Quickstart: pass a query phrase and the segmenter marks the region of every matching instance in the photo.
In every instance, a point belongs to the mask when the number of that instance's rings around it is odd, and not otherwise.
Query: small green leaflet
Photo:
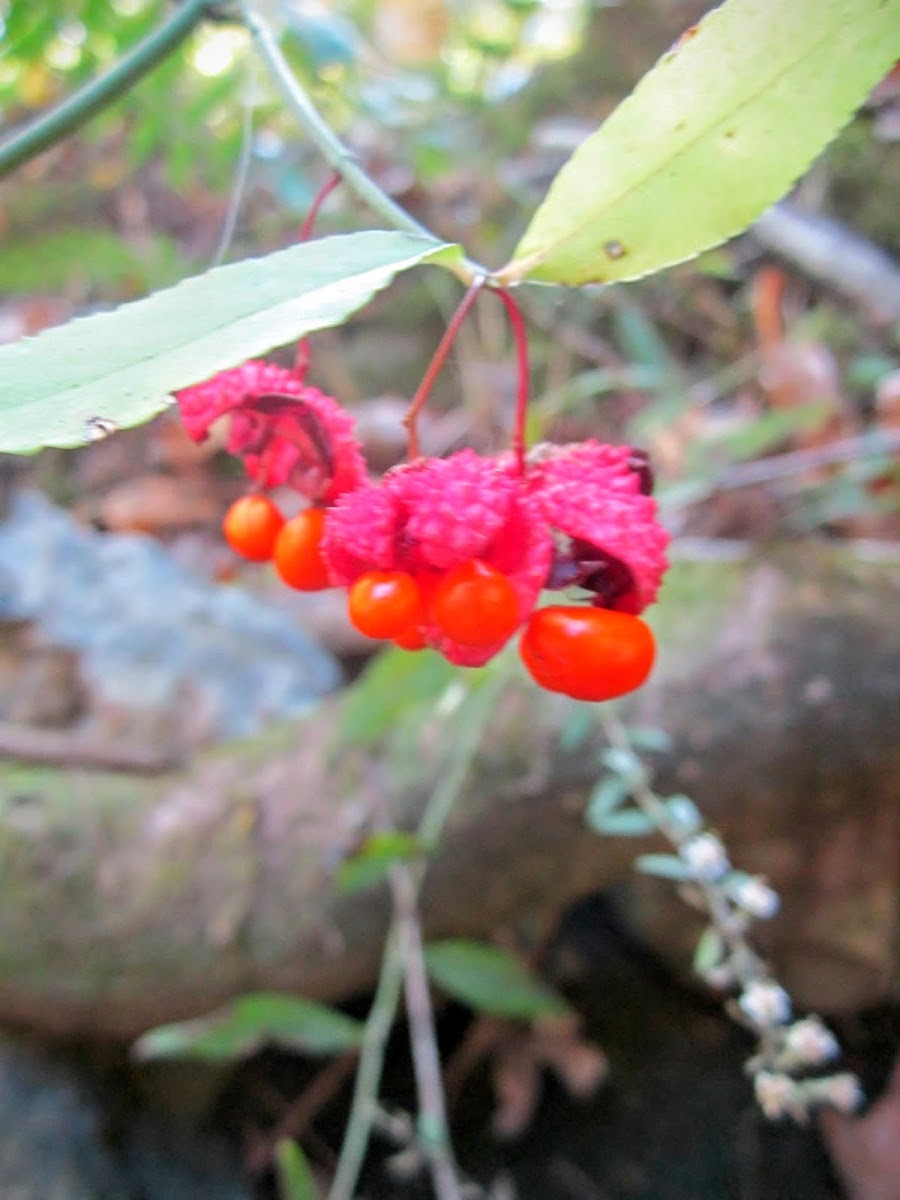
[[[460,258],[461,248],[405,233],[372,231],[325,238],[211,270],[115,310],[76,320],[0,349],[0,451],[29,454],[45,446],[72,447],[91,441],[99,431],[140,424],[169,406],[172,392],[312,331],[335,326],[363,306],[398,273],[425,262],[447,264]]]
[[[628,778],[615,774],[602,778],[592,791],[588,802],[587,819],[589,826],[597,830],[604,819],[618,809],[630,795],[632,786]]]
[[[460,671],[440,655],[427,651],[413,654],[395,647],[388,647],[371,662],[362,676],[347,692],[341,715],[341,734],[347,742],[364,745],[377,741],[409,714],[420,712],[426,719],[430,719],[434,705],[447,687],[460,677]]]
[[[318,1200],[319,1194],[310,1166],[300,1146],[289,1138],[284,1138],[277,1143],[275,1154],[281,1200]]]
[[[407,862],[422,855],[425,848],[422,842],[415,835],[401,831],[385,831],[375,833],[368,837],[359,851],[341,865],[337,873],[337,885],[340,892],[349,893],[373,886],[383,881],[389,873],[392,866],[399,862]]]
[[[570,1011],[565,1001],[554,991],[536,977],[513,955],[487,944],[461,939],[452,939],[428,944],[425,948],[425,961],[430,976],[444,992],[474,1009],[505,1018],[529,1020],[545,1016],[562,1016]]]
[[[693,965],[695,972],[701,975],[712,970],[720,964],[726,953],[726,949],[720,933],[714,926],[710,926],[701,934],[694,954]]]
[[[562,168],[500,277],[508,283],[526,279],[574,285],[635,279],[686,259],[737,234],[780,198],[851,116],[900,54],[900,15],[896,0],[727,0],[686,33]]]
[[[161,1026],[146,1033],[135,1043],[134,1052],[139,1059],[164,1058],[197,1058],[210,1061],[231,1060],[249,1056],[267,1044],[318,1054],[331,1054],[357,1048],[362,1040],[363,1026],[335,1009],[302,998],[274,993],[258,993],[245,996],[202,1018]]]
[[[675,855],[659,854],[646,854],[638,857],[635,862],[635,868],[642,873],[681,882],[687,881],[693,878],[692,874],[682,859]]]
[[[592,821],[591,825],[595,832],[609,836],[637,837],[650,835],[655,832],[656,828],[651,819],[638,809],[634,808],[628,808],[623,810],[610,812]]]

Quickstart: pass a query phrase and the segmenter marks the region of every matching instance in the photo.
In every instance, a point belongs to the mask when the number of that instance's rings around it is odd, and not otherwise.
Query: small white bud
[[[702,816],[696,804],[688,797],[681,795],[673,795],[665,802],[670,817],[680,829],[686,833],[694,833],[702,826]]]
[[[729,963],[725,962],[702,971],[702,977],[709,987],[721,991],[726,991],[735,985],[735,976],[732,968]]]
[[[791,1003],[787,993],[779,984],[769,981],[761,980],[750,983],[738,999],[738,1005],[746,1017],[754,1024],[763,1028],[783,1024],[789,1020],[791,1015]]]
[[[824,1025],[818,1017],[812,1016],[794,1023],[786,1032],[785,1047],[792,1057],[805,1064],[816,1065],[835,1059],[839,1052],[839,1047],[836,1038]]]
[[[729,861],[723,844],[715,835],[707,832],[699,834],[683,843],[680,848],[680,855],[694,877],[705,882],[716,882],[729,870]]]
[[[860,1083],[856,1076],[849,1072],[841,1072],[819,1081],[821,1095],[824,1100],[842,1113],[851,1114],[857,1110],[863,1102],[864,1096]]]
[[[734,902],[752,916],[759,919],[770,919],[776,915],[780,906],[779,895],[761,877],[753,876],[742,881],[730,891]]]
[[[791,1113],[795,1113],[800,1105],[797,1085],[788,1075],[777,1072],[759,1071],[754,1079],[754,1090],[757,1101],[766,1117],[770,1119],[777,1119]]]

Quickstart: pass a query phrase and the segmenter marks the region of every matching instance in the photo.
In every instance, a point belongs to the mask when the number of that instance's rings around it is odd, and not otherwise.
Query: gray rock
[[[251,1190],[244,1182],[232,1150],[219,1141],[172,1128],[145,1115],[123,1131],[120,1146],[111,1146],[106,1136],[107,1118],[105,1109],[116,1105],[115,1097],[105,1097],[82,1082],[73,1070],[31,1045],[3,1039],[0,1043],[0,1197],[4,1200],[182,1200],[249,1200]]]
[[[0,527],[0,622],[33,622],[46,642],[79,652],[80,672],[94,707],[126,714],[184,710],[186,703],[209,736],[224,738],[251,734],[271,719],[298,715],[339,684],[340,672],[335,659],[276,608],[233,586],[216,585],[191,575],[150,537],[98,533],[84,528],[37,492],[16,495],[7,519]]]
[[[231,1148],[216,1138],[191,1134],[157,1122],[146,1116],[138,1120],[128,1135],[124,1161],[130,1187],[129,1194],[152,1200],[248,1200],[250,1192],[241,1175],[239,1165]]]
[[[53,1063],[29,1047],[4,1041],[0,1045],[0,1195],[5,1200],[119,1200],[124,1196],[113,1164],[102,1144],[102,1119],[94,1097],[63,1067]]]

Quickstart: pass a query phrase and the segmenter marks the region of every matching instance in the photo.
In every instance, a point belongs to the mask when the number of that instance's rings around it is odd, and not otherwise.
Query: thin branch
[[[327,1200],[352,1200],[365,1156],[372,1127],[378,1108],[378,1094],[386,1044],[396,1014],[403,985],[405,963],[398,920],[395,915],[388,933],[376,994],[367,1020],[349,1119],[343,1141],[337,1170]],[[507,680],[502,672],[495,672],[480,687],[464,710],[451,761],[442,773],[420,819],[417,835],[426,848],[436,844],[470,772],[487,728],[498,693]],[[424,875],[424,867],[411,870],[413,904],[417,902]]]
[[[7,174],[69,135],[99,112],[109,106],[177,48],[203,19],[209,6],[209,0],[183,0],[159,26],[133,47],[104,74],[90,81],[53,108],[0,144],[0,177]]]
[[[737,490],[766,483],[782,481],[822,467],[894,454],[900,449],[900,430],[885,429],[872,431],[822,445],[784,453],[753,461],[733,465],[706,479],[676,483],[659,495],[660,505],[665,508],[679,508],[705,499],[719,492]]]
[[[335,1098],[357,1066],[358,1054],[353,1050],[333,1059],[316,1075],[298,1097],[290,1103],[279,1119],[274,1129],[265,1134],[246,1154],[244,1165],[249,1173],[254,1175],[268,1168],[274,1160],[278,1143],[285,1138],[299,1138],[306,1134],[311,1123],[319,1112]]]
[[[786,478],[813,469],[869,457],[888,456],[900,449],[900,430],[876,430],[823,445],[773,456],[752,462],[737,464],[726,469],[713,483],[714,490],[730,490]]]
[[[248,95],[245,99],[242,126],[240,151],[225,216],[216,248],[209,266],[214,267],[222,264],[233,240],[249,174],[253,147],[253,105]]]
[[[328,1194],[328,1200],[353,1200],[368,1145],[371,1130],[378,1108],[377,1100],[387,1042],[395,1019],[403,984],[404,962],[397,929],[393,923],[387,937],[377,989],[367,1019],[355,1082],[350,1117],[344,1134],[337,1169]]]
[[[732,965],[739,982],[745,987],[766,975],[762,961],[751,948],[734,920],[727,900],[720,889],[709,883],[699,880],[693,882],[732,957]],[[638,806],[677,851],[694,835],[681,828],[672,818],[665,804],[652,788],[646,768],[641,764],[640,772],[636,774],[631,789],[631,795]],[[616,715],[604,706],[601,710],[601,722],[610,744],[625,753],[634,753],[627,729]]]
[[[837,221],[809,212],[790,202],[783,202],[767,210],[750,228],[751,235],[765,247],[788,261],[812,278],[859,303],[886,324],[900,320],[900,267],[892,256],[857,232]]]
[[[382,190],[359,164],[353,154],[327,125],[298,81],[285,58],[269,25],[257,10],[246,2],[242,4],[243,19],[254,41],[258,53],[288,107],[327,162],[364,203],[383,218],[393,228],[439,241],[433,232],[419,222]],[[466,262],[449,265],[450,269],[467,283],[487,273],[479,265]]]
[[[404,963],[406,1011],[418,1100],[418,1130],[431,1173],[437,1200],[460,1200],[459,1180],[451,1146],[440,1058],[432,1004],[424,957],[421,926],[417,908],[418,886],[409,866],[400,864],[391,872],[391,886],[396,924]]]

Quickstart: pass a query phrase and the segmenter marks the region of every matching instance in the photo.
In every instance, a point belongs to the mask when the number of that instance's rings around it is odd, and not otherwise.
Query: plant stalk
[[[63,139],[111,104],[176,49],[202,20],[209,5],[209,0],[183,0],[159,26],[133,47],[104,74],[90,81],[59,104],[0,143],[0,178]]]
[[[407,428],[408,440],[408,458],[412,461],[420,456],[417,420],[463,323],[486,280],[482,275],[473,280],[450,320],[442,338],[403,418],[403,425]]]
[[[437,1200],[460,1200],[459,1179],[451,1145],[442,1072],[432,1003],[425,963],[421,924],[417,908],[418,888],[413,873],[406,864],[398,864],[391,873],[391,886],[396,923],[404,966],[406,1012],[418,1099],[418,1129],[430,1170]]]
[[[243,19],[254,41],[258,53],[285,102],[327,162],[357,196],[393,228],[437,241],[435,234],[419,222],[382,190],[360,165],[351,151],[327,125],[290,68],[268,23],[248,2],[242,5]],[[467,261],[447,265],[450,269],[469,285],[476,277],[487,275],[482,267]]]
[[[494,289],[506,308],[513,334],[517,355],[517,390],[515,419],[512,442],[512,449],[521,476],[525,474],[525,430],[529,397],[529,368],[527,332],[521,310],[508,288],[498,287]]]
[[[399,917],[395,914],[388,932],[377,989],[367,1021],[348,1124],[345,1133],[336,1173],[327,1200],[353,1200],[377,1107],[377,1098],[387,1040],[395,1018],[404,981],[405,964]],[[482,686],[463,711],[464,718],[452,757],[427,803],[418,827],[417,836],[426,847],[436,845],[471,769],[485,733],[499,691],[506,682],[504,672],[496,672]],[[424,875],[424,864],[410,869],[412,905],[417,903]]]

